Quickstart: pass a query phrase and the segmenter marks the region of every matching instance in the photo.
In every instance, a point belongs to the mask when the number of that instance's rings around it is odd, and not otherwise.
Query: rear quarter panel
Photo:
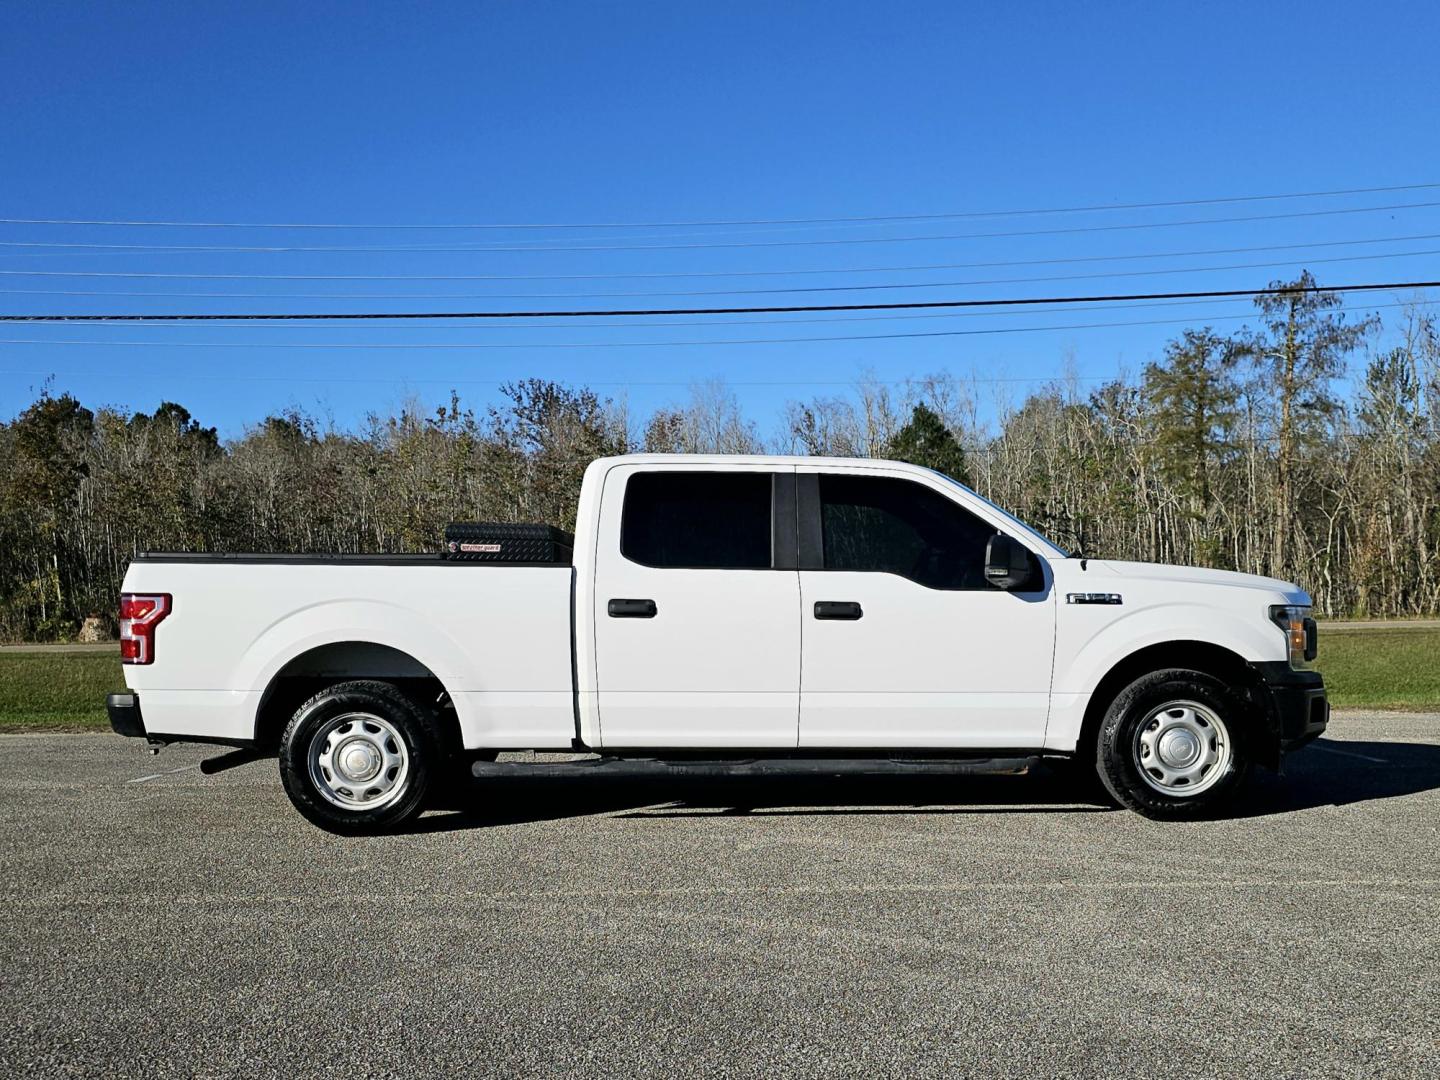
[[[410,655],[439,679],[454,701],[465,745],[471,747],[568,746],[574,730],[570,658],[570,567],[510,567],[438,562],[403,565],[136,561],[126,575],[125,591],[171,593],[174,610],[156,630],[156,663],[125,668],[127,686],[139,693],[149,732],[240,739],[253,737],[256,708],[270,682],[290,660],[320,645],[370,641]]]

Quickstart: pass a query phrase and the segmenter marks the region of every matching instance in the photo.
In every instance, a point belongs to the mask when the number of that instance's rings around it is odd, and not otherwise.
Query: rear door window
[[[772,474],[763,472],[721,472],[667,470],[632,474],[626,484],[621,529],[621,552],[630,561],[657,568],[735,569],[766,569],[772,565]]]

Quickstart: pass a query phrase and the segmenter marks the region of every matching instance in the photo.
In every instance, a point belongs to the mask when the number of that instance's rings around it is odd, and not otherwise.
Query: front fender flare
[[[1227,610],[1198,604],[1177,602],[1150,606],[1126,614],[1095,634],[1054,677],[1055,693],[1074,694],[1092,694],[1105,676],[1126,658],[1148,647],[1176,642],[1194,641],[1224,649],[1251,663],[1279,658],[1280,638],[1276,629],[1257,620],[1247,620]]]

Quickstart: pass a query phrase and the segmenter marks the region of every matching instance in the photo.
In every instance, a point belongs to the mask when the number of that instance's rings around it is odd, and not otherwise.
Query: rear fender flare
[[[263,693],[286,666],[305,653],[322,646],[352,642],[382,645],[407,655],[427,669],[451,691],[469,689],[469,666],[461,646],[419,613],[397,604],[372,601],[343,600],[322,602],[294,612],[264,630],[245,651],[237,665],[233,686]]]

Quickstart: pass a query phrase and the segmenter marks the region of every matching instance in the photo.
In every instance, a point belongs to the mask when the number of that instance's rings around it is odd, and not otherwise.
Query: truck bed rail
[[[151,563],[197,563],[214,562],[234,564],[346,564],[403,566],[426,565],[458,567],[490,567],[494,568],[539,567],[570,569],[571,563],[547,561],[525,562],[487,562],[450,559],[439,553],[380,554],[344,553],[247,553],[214,552],[140,552],[133,557],[133,561]]]

